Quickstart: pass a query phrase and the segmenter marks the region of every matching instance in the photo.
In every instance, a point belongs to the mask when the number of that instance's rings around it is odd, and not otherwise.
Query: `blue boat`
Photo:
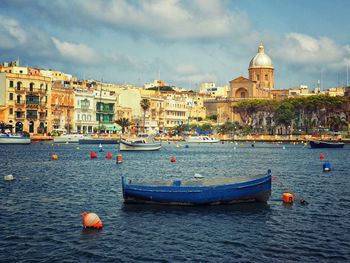
[[[122,184],[124,203],[166,204],[175,205],[209,205],[228,204],[246,202],[267,202],[271,194],[271,169],[265,175],[245,176],[237,176],[226,178],[220,178],[204,179],[189,181],[180,181],[150,182],[133,182],[122,177]]]

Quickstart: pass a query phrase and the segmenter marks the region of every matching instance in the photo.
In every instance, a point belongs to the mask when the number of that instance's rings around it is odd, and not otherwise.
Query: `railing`
[[[17,87],[13,88],[15,89],[15,93],[24,94],[25,92],[25,88],[23,87],[22,86],[20,90],[17,89]]]
[[[15,101],[15,105],[20,106],[22,106],[26,103],[23,101]]]
[[[37,116],[35,115],[27,115],[27,119],[30,120],[37,120]]]
[[[15,120],[25,120],[25,118],[24,114],[23,114],[19,116],[15,116]]]

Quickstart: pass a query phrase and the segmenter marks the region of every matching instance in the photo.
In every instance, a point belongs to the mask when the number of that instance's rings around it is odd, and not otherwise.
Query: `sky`
[[[350,69],[350,40],[349,19],[350,1],[346,0],[153,0],[146,1],[135,0],[1,0],[0,11],[0,63],[19,59],[21,66],[62,71],[79,79],[94,80],[121,85],[141,86],[160,78],[168,85],[194,90],[204,82],[215,82],[217,86],[229,85],[229,81],[242,75],[248,78],[248,68],[250,60],[254,57],[261,41],[273,62],[275,89],[286,89],[300,85],[307,85],[311,91],[320,80],[322,89],[347,85],[347,64]]]

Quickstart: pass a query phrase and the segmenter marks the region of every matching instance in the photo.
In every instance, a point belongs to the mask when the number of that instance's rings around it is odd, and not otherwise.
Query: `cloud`
[[[35,19],[39,18],[56,26],[76,28],[83,28],[88,31],[97,30],[102,27],[107,26],[115,32],[127,32],[137,37],[144,36],[154,39],[166,41],[183,40],[196,40],[200,39],[211,40],[216,40],[219,38],[227,38],[233,35],[238,36],[245,36],[247,32],[251,31],[251,26],[248,18],[244,12],[233,12],[226,6],[225,1],[217,0],[165,0],[134,1],[120,0],[106,0],[102,1],[90,0],[66,0],[54,1],[49,4],[40,1],[32,3],[19,0],[4,0],[7,6],[12,6],[15,8],[19,8]]]
[[[16,46],[19,46],[27,41],[27,34],[25,30],[23,30],[17,20],[1,16],[0,17],[0,29],[1,35],[0,48],[12,48]]]
[[[175,70],[177,74],[186,75],[190,75],[198,72],[198,68],[194,65],[192,64],[180,64],[176,66]]]
[[[333,64],[343,63],[344,59],[350,57],[350,51],[348,46],[340,46],[335,43],[332,39],[325,37],[315,38],[308,35],[292,32],[294,33],[289,33],[282,37],[281,41],[279,42],[279,46],[272,49],[272,54],[277,58],[284,61],[289,63],[298,65],[326,67]]]
[[[52,40],[60,54],[66,59],[82,64],[99,64],[100,61],[101,63],[101,57],[91,48],[81,43],[76,44],[63,41],[60,41],[54,37],[52,37]]]

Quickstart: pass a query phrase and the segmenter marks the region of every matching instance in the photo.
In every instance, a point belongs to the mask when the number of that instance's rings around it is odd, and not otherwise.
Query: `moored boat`
[[[311,148],[342,148],[344,147],[344,143],[342,142],[329,141],[315,140],[311,140],[309,141]]]
[[[159,150],[161,147],[161,143],[159,142],[154,141],[154,137],[150,137],[144,138],[146,137],[139,137],[141,138],[131,139],[124,139],[120,138],[119,149],[121,151],[148,151]]]
[[[53,139],[54,143],[78,143],[80,139],[83,139],[84,137],[84,135],[80,134],[65,134],[58,136],[54,136]]]
[[[4,133],[0,133],[0,144],[30,144],[31,142],[31,141],[30,137],[25,136],[21,135],[16,135]]]
[[[124,203],[148,203],[178,205],[211,205],[226,204],[246,202],[267,202],[271,194],[271,172],[269,169],[265,175],[245,176],[238,176],[223,178],[204,179],[191,181],[179,181],[181,180],[158,182],[133,182],[122,177],[122,186]]]
[[[119,143],[119,139],[114,138],[114,139],[97,138],[83,138],[78,140],[79,144],[117,144]]]
[[[200,136],[190,136],[185,139],[186,142],[189,143],[219,143],[220,141],[220,140],[214,137],[206,136],[207,135],[202,135]]]

